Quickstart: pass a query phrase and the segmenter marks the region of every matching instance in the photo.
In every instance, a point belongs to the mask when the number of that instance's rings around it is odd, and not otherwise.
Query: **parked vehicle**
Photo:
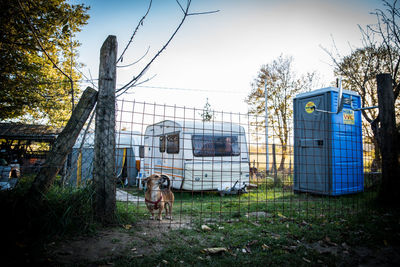
[[[140,170],[140,151],[141,133],[139,132],[121,131],[116,133],[116,144],[115,153],[116,173],[119,184],[133,186],[138,184],[137,178]],[[90,132],[86,134],[85,139],[82,146],[83,133],[79,135],[75,144],[65,163],[66,175],[66,181],[70,184],[80,185],[86,183],[93,178],[94,143],[94,132]]]
[[[195,191],[207,191],[209,190],[218,191],[222,194],[225,192],[244,192],[249,183],[249,157],[244,127],[233,123],[219,123],[215,122],[191,121],[179,122],[168,120],[147,126],[144,137],[144,143],[143,176],[148,176],[152,174],[165,174],[170,176],[172,180],[172,188],[177,189]]]

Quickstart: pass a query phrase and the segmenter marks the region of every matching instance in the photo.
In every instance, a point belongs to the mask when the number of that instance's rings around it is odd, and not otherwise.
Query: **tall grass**
[[[12,244],[30,244],[45,241],[56,236],[62,237],[70,234],[85,233],[90,233],[95,229],[96,225],[93,219],[92,204],[93,189],[89,186],[84,188],[62,187],[56,185],[52,186],[48,193],[42,197],[42,201],[33,201],[26,198],[26,194],[34,177],[27,177],[22,177],[17,187],[10,191],[4,191],[0,192],[0,206],[2,214],[2,218],[1,223],[2,229],[8,229],[4,236],[3,241],[6,240]]]

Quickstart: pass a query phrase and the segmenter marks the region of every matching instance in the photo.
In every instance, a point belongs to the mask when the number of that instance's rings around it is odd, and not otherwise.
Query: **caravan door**
[[[155,159],[154,173],[159,174],[163,174],[168,175],[171,179],[172,184],[172,188],[177,189],[181,189],[182,182],[183,178],[183,147],[183,140],[181,132],[169,132],[159,136],[159,144],[160,142],[159,151],[160,155],[159,159]]]

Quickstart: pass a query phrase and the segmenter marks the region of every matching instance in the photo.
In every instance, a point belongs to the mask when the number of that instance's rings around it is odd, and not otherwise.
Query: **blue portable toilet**
[[[361,107],[361,98],[356,92],[343,90],[343,95],[338,88],[329,87],[297,95],[294,99],[294,192],[307,192],[334,196],[362,192],[364,188],[363,165],[362,126],[361,112],[356,110]]]

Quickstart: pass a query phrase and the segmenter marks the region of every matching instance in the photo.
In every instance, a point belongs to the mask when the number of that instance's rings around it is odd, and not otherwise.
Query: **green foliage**
[[[50,238],[57,236],[66,236],[79,233],[90,233],[97,227],[93,219],[92,204],[92,199],[93,191],[91,187],[79,188],[52,186],[41,202],[35,202],[25,198],[26,193],[29,189],[34,177],[30,176],[20,178],[21,180],[15,189],[8,191],[0,191],[0,206],[3,216],[8,220],[2,220],[1,225],[2,229],[9,229],[2,237],[4,242],[9,242],[12,246],[18,243],[29,245],[35,245],[36,242],[43,242]]]
[[[77,60],[76,48],[80,45],[78,41],[73,40],[75,33],[80,31],[81,27],[86,24],[89,17],[87,13],[88,7],[81,5],[71,5],[65,0],[39,1],[24,0],[14,1],[8,1],[0,0],[0,87],[2,91],[0,98],[0,120],[14,119],[29,121],[34,121],[40,119],[48,120],[51,124],[59,126],[69,117],[71,110],[71,85],[69,79],[57,70],[40,48],[39,42],[57,66],[75,82],[80,79],[80,75],[74,68],[80,66]],[[75,98],[80,92],[78,85],[74,82],[74,92]]]

